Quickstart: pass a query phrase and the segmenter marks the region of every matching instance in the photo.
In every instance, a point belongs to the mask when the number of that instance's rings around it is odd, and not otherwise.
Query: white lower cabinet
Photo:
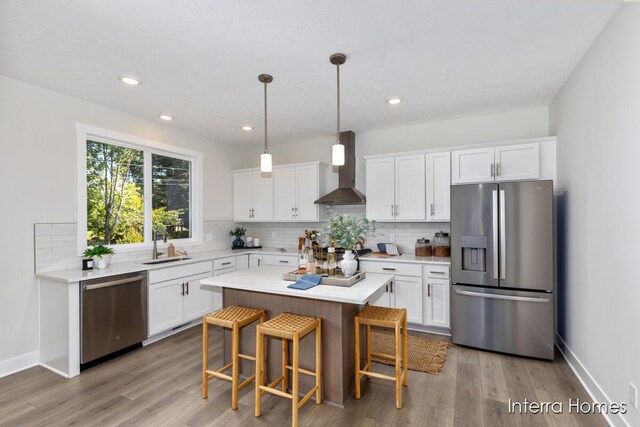
[[[294,268],[298,266],[298,255],[281,255],[263,254],[262,257],[262,265],[281,266],[290,266]]]
[[[387,286],[383,293],[379,294],[376,298],[369,301],[370,305],[374,306],[385,307],[394,307],[392,288],[389,284]]]
[[[424,281],[424,288],[423,292],[424,296],[424,324],[427,326],[434,326],[450,328],[450,291],[449,280],[443,279],[426,278]]]
[[[248,262],[249,260],[249,256],[250,255],[246,254],[244,255],[240,255],[236,256],[236,270],[245,270],[249,268]]]
[[[407,308],[407,321],[413,323],[423,323],[422,296],[422,277],[396,276],[394,281],[393,292],[395,307],[398,308]]]
[[[260,254],[250,254],[249,257],[249,268],[260,267],[262,264],[262,255]]]
[[[156,270],[149,272],[148,297],[148,335],[152,336],[198,318],[212,311],[213,307],[214,292],[210,287],[201,285],[200,280],[211,276],[211,261],[203,262]]]

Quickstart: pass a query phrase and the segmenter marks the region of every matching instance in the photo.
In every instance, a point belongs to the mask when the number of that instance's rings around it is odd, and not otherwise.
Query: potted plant
[[[231,236],[235,236],[235,238],[232,243],[233,248],[234,247],[244,247],[244,242],[242,238],[246,233],[246,229],[239,226],[229,232],[230,237]]]
[[[101,244],[99,244],[86,249],[83,253],[83,256],[87,258],[92,258],[93,262],[93,266],[98,269],[105,269],[109,264],[111,259],[111,255],[114,254],[114,250]]]
[[[375,224],[371,222],[364,217],[360,217],[344,214],[339,214],[330,210],[330,217],[325,223],[323,229],[331,246],[337,247],[346,249],[342,260],[338,265],[342,270],[346,278],[356,273],[357,265],[353,251],[356,244],[362,241],[369,233],[375,229]]]

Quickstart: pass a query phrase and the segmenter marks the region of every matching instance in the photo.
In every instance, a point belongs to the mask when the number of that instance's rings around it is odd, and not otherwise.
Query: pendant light
[[[272,157],[268,150],[267,106],[267,84],[273,82],[273,77],[268,74],[260,74],[257,79],[264,84],[264,151],[260,157],[260,171],[263,173],[268,173],[272,172]]]
[[[346,55],[339,53],[337,53],[330,56],[330,62],[336,66],[337,74],[337,120],[336,143],[332,147],[332,166],[343,166],[345,163],[345,146],[340,141],[340,70],[339,72],[340,65],[346,63]]]

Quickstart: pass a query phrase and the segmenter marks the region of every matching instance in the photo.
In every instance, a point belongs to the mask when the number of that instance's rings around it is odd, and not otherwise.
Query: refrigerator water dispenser
[[[486,264],[487,236],[462,236],[462,240],[461,244],[462,250],[462,270],[467,271],[486,272]]]

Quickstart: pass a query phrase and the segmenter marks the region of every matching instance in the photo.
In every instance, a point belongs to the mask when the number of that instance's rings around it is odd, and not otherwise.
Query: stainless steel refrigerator
[[[554,323],[553,282],[554,278],[553,213],[553,189],[552,180],[461,185],[451,186],[452,342],[467,346],[532,357],[552,359],[554,355]]]

